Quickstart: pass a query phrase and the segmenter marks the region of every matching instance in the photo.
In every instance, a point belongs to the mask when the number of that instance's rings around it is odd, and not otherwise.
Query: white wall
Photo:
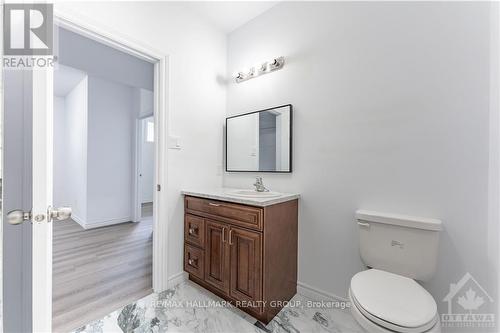
[[[143,61],[138,61],[137,57],[128,54],[63,28],[57,28],[57,46],[54,51],[58,58],[58,63],[86,72],[90,76],[99,77],[99,78],[125,84],[130,86],[153,90],[153,79],[152,75],[153,67],[149,62]]]
[[[64,195],[58,205],[72,207],[73,213],[73,219],[80,223],[87,220],[87,133],[87,124],[88,78],[86,77],[65,97],[65,110],[66,116],[65,135],[66,141],[64,146],[65,152],[64,156],[66,160],[64,165],[66,169],[65,175],[65,190]],[[57,174],[55,178],[60,178]]]
[[[85,227],[91,227],[96,224],[101,225],[128,221],[132,221],[133,199],[133,156],[135,144],[132,133],[134,132],[136,111],[133,107],[133,100],[132,87],[91,76],[89,76],[88,111],[88,150],[87,162],[88,168],[87,173],[88,189],[87,193],[88,207],[88,213]]]
[[[289,103],[294,105],[294,172],[290,175],[264,174],[264,181],[272,190],[300,192],[299,249],[299,281],[345,298],[351,276],[364,268],[359,257],[354,211],[359,208],[439,218],[444,221],[438,270],[434,279],[425,285],[436,299],[441,310],[445,310],[442,299],[449,290],[449,284],[456,282],[469,271],[491,295],[496,295],[496,264],[489,261],[489,243],[498,241],[498,234],[488,237],[488,199],[490,51],[490,5],[486,3],[368,3],[330,2],[315,3],[293,2],[280,4],[228,35],[228,74],[283,54],[286,58],[285,69],[239,84],[229,82],[227,94],[228,115]],[[255,174],[226,174],[223,183],[230,187],[249,187]]]
[[[168,125],[170,133],[181,138],[182,150],[169,150],[167,170],[168,179],[165,185],[167,190],[169,216],[168,221],[159,221],[169,224],[168,267],[169,275],[174,276],[182,272],[183,236],[183,202],[180,192],[181,188],[220,186],[222,179],[222,130],[225,111],[225,87],[224,83],[226,64],[226,36],[187,10],[183,4],[168,2],[116,2],[63,2],[55,4],[55,11],[74,17],[140,41],[170,56],[169,93],[169,114]]]
[[[489,181],[489,221],[488,232],[489,238],[488,242],[489,250],[489,261],[492,267],[499,263],[499,245],[498,243],[500,212],[500,130],[500,93],[500,58],[500,5],[496,2],[491,2],[491,31],[490,36],[491,40],[490,55],[490,126],[489,130],[490,138]],[[495,266],[494,273],[498,276],[500,264]],[[500,307],[497,307],[496,318],[500,318]],[[497,291],[500,289],[500,279],[497,279]],[[497,300],[499,294],[497,293]]]

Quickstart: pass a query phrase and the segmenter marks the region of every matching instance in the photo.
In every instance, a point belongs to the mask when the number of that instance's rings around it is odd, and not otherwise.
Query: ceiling
[[[256,17],[263,13],[278,3],[280,1],[193,1],[191,2],[184,2],[185,6],[196,12],[200,16],[204,17],[209,22],[225,33],[229,33]]]

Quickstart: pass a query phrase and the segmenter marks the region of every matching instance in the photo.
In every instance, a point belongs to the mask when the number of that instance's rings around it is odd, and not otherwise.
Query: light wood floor
[[[54,223],[53,252],[53,332],[67,332],[78,328],[95,319],[100,318],[121,307],[151,293],[152,289],[152,218],[149,217],[138,223],[125,223],[117,225],[89,230],[85,230],[78,224],[72,220]]]

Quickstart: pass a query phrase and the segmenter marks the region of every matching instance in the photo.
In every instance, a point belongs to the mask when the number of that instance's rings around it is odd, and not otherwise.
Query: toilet
[[[424,218],[359,210],[355,213],[358,229],[360,248],[360,254],[364,263],[369,269],[359,272],[352,277],[349,290],[350,309],[356,321],[369,332],[377,333],[400,332],[408,333],[441,332],[441,327],[436,302],[427,290],[422,287],[417,281],[428,281],[435,273],[437,262],[439,239],[439,234],[442,228],[442,222],[436,219]]]

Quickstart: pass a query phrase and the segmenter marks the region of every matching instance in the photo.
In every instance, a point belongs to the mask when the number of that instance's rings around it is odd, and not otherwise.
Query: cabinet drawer
[[[263,209],[244,205],[235,204],[213,200],[191,197],[187,196],[185,200],[186,211],[192,213],[212,218],[244,227],[258,230],[262,230]]]
[[[204,219],[193,215],[185,214],[185,224],[184,229],[185,241],[194,245],[198,246],[202,248],[204,247],[204,240],[205,236],[204,227]]]
[[[189,273],[201,279],[205,278],[204,277],[204,254],[203,250],[191,246],[186,244],[184,250],[185,251],[184,256],[184,270]]]

